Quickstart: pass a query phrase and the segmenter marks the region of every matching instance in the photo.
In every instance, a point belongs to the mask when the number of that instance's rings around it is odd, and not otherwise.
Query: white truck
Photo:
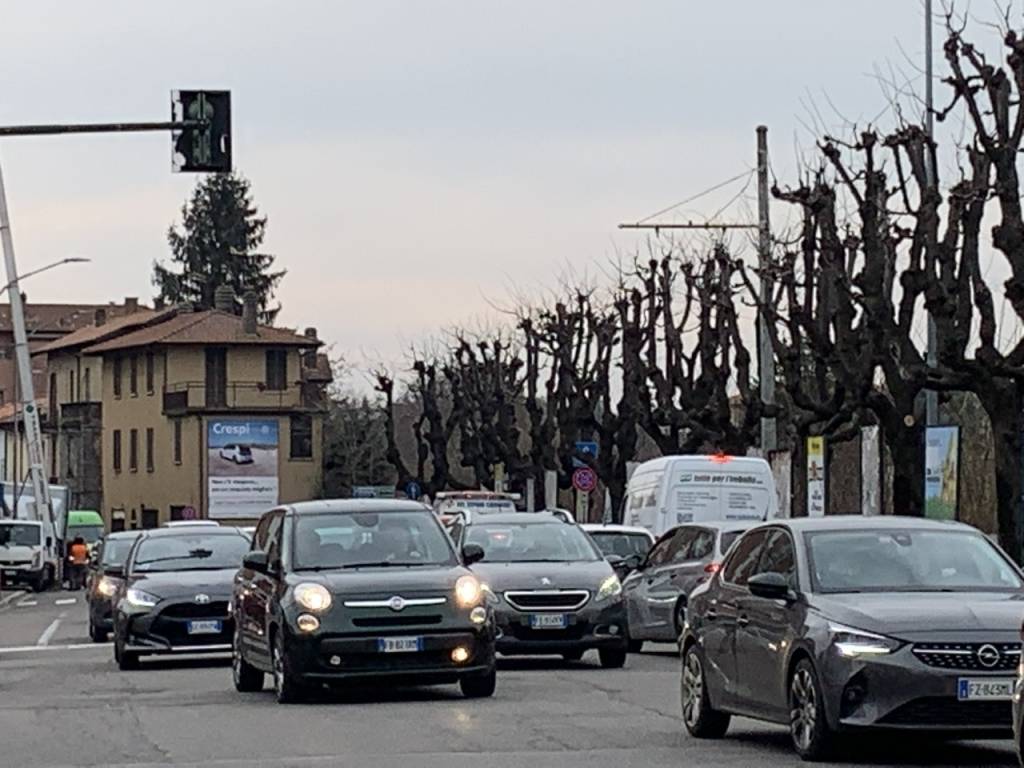
[[[644,527],[657,537],[677,525],[710,521],[764,521],[778,516],[778,501],[773,477],[769,463],[761,458],[720,455],[681,455],[664,457],[644,462],[634,471],[628,483],[623,520],[626,525]]]
[[[50,485],[53,520],[35,520],[34,496],[30,488],[22,487],[16,490],[14,484],[0,483],[3,513],[13,517],[0,517],[0,574],[5,584],[19,583],[27,585],[37,591],[49,588],[60,578],[64,547],[64,533],[68,512],[69,490],[64,486]]]

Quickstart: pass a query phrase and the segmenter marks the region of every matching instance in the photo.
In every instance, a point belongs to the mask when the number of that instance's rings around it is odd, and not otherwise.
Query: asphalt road
[[[0,768],[33,768],[63,766],[204,766],[208,768],[329,768],[583,768],[742,767],[799,765],[782,729],[736,720],[726,740],[700,743],[687,737],[678,716],[678,662],[668,645],[631,658],[625,670],[603,671],[589,656],[576,665],[542,659],[503,661],[497,693],[493,700],[464,701],[455,687],[395,690],[380,687],[328,696],[308,705],[278,706],[270,694],[237,694],[232,687],[229,668],[224,661],[144,661],[140,671],[123,673],[114,668],[110,646],[89,644],[82,592],[22,596],[0,605]],[[1010,742],[938,743],[907,737],[894,739],[860,738],[841,765],[902,766],[1015,766]]]

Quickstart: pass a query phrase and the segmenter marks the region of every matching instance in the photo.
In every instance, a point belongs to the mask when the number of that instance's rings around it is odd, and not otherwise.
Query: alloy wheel
[[[686,655],[682,676],[682,709],[685,723],[691,728],[696,727],[701,715],[703,696],[703,674],[700,660],[696,652],[692,651]]]
[[[273,667],[274,689],[278,697],[280,697],[284,688],[284,662],[282,654],[276,642],[273,647]]]
[[[800,751],[806,751],[810,749],[814,736],[817,720],[817,706],[815,685],[810,673],[807,669],[799,669],[794,676],[791,686],[791,729],[793,740]]]

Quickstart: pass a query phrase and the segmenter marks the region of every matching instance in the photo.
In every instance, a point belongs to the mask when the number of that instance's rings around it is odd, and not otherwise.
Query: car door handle
[[[744,614],[738,615],[737,622],[738,626],[747,626],[749,623],[749,618]]]

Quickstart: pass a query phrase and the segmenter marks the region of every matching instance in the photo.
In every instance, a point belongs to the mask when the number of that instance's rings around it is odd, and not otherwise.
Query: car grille
[[[508,591],[504,593],[505,600],[514,608],[521,611],[574,611],[583,607],[589,601],[590,593],[585,590],[538,590],[536,591]]]
[[[442,620],[442,615],[431,615],[421,616],[409,615],[407,616],[387,616],[356,618],[352,620],[353,626],[369,628],[378,627],[384,628],[399,627],[410,627],[441,624]]]
[[[190,603],[181,603],[169,605],[161,611],[161,616],[170,618],[199,619],[207,618],[214,619],[227,617],[228,607],[226,601],[215,601],[206,604]]]
[[[913,700],[895,709],[881,720],[882,724],[894,725],[951,727],[974,726],[1000,728],[1010,728],[1012,723],[1011,703],[1007,701],[977,701],[961,702],[954,698],[944,697],[926,697]]]
[[[915,656],[928,666],[945,669],[984,671],[1011,671],[1017,668],[1022,646],[1018,643],[937,643],[921,644],[914,644],[912,649]],[[979,655],[979,650],[986,647],[995,649],[1000,653],[995,663],[982,664],[983,655]]]
[[[0,566],[10,567],[21,566],[31,566],[31,560],[7,560],[0,560]]]

